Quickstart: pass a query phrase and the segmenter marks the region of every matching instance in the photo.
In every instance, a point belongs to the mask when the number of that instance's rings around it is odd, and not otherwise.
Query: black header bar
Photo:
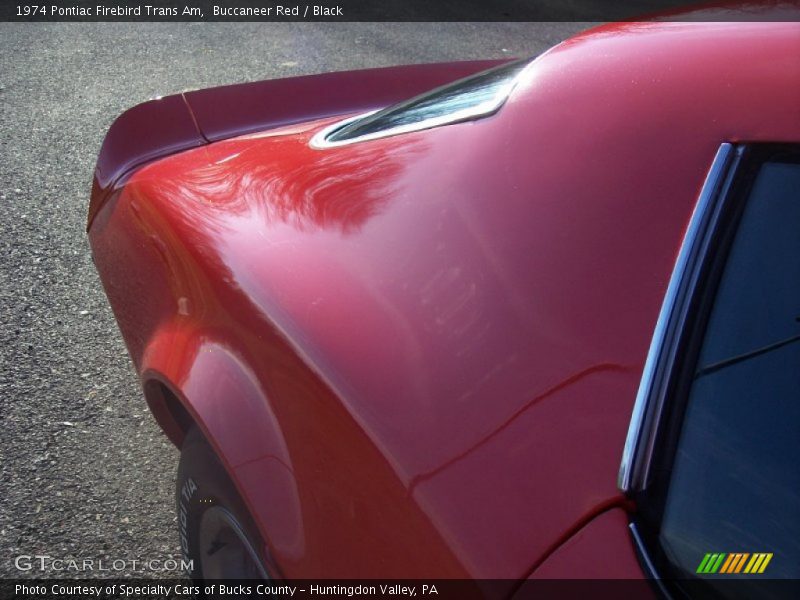
[[[745,11],[731,12],[732,3],[718,2],[689,2],[681,0],[525,0],[239,0],[3,0],[0,4],[0,21],[23,22],[199,22],[207,21],[274,22],[322,21],[333,22],[383,21],[388,22],[458,21],[465,22],[518,21],[525,22],[614,21],[658,17],[691,21],[762,20],[796,20],[800,0],[768,0],[748,3]]]
[[[0,600],[70,600],[85,599],[108,600],[192,600],[203,597],[225,600],[353,600],[400,600],[406,598],[418,600],[540,600],[554,598],[565,600],[589,598],[604,600],[624,598],[632,600],[651,600],[656,596],[651,582],[642,579],[508,580],[275,580],[271,581],[225,580],[194,581],[187,579],[31,579],[0,580]],[[797,580],[743,579],[735,578],[727,581],[714,579],[715,589],[726,596],[746,597],[748,591],[757,588],[759,592],[781,598],[798,598],[800,584]],[[667,581],[669,586],[676,585],[692,597],[705,597],[706,581],[698,580]],[[575,575],[579,576],[585,565],[575,565]]]

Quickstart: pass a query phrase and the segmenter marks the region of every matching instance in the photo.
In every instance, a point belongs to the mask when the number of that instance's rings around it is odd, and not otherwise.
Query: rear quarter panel
[[[577,525],[623,502],[614,481],[645,354],[677,250],[706,172],[720,143],[728,141],[795,141],[800,139],[800,34],[795,24],[678,24],[632,24],[602,29],[563,44],[532,66],[502,111],[492,118],[321,152],[308,148],[308,139],[330,119],[227,140],[162,159],[138,171],[98,214],[90,233],[99,271],[139,374],[168,384],[197,419],[219,451],[261,526],[276,561],[289,577],[355,576],[523,578]]]

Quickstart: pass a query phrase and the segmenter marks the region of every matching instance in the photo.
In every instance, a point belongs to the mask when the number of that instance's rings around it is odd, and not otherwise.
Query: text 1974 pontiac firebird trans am
[[[197,577],[498,579],[512,596],[526,578],[650,578],[662,594],[729,592],[731,580],[746,598],[764,593],[766,580],[800,577],[800,24],[783,22],[643,22],[603,26],[566,41],[534,60],[433,64],[316,75],[188,92],[147,102],[126,112],[111,126],[97,163],[88,228],[94,259],[155,419],[181,452],[176,493],[180,541]]]

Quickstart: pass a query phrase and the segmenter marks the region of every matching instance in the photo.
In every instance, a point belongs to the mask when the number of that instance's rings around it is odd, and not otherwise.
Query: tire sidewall
[[[227,473],[211,447],[197,428],[193,427],[187,434],[182,445],[176,483],[176,500],[179,541],[184,559],[190,567],[188,574],[195,580],[203,580],[200,547],[200,526],[205,512],[216,506],[221,506],[234,516],[251,544],[259,553],[262,566],[266,564],[264,553],[265,546],[250,514],[237,492]]]

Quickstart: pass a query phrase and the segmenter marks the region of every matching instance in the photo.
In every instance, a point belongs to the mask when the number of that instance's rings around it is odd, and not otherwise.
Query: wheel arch
[[[162,431],[179,449],[190,427],[196,426],[213,449],[251,514],[267,545],[264,554],[276,563],[269,566],[273,572],[281,572],[280,563],[300,555],[305,547],[304,531],[299,492],[288,447],[280,424],[264,387],[244,359],[233,350],[205,333],[179,334],[183,339],[177,344],[175,328],[169,328],[154,337],[144,354],[141,369],[141,383],[148,406]],[[182,358],[174,355],[179,347]]]
[[[152,372],[150,377],[142,382],[143,392],[149,408],[159,427],[176,448],[180,449],[187,434],[191,427],[196,425],[199,429],[204,430],[196,417],[190,413],[186,406],[188,402],[180,398],[171,385]]]

